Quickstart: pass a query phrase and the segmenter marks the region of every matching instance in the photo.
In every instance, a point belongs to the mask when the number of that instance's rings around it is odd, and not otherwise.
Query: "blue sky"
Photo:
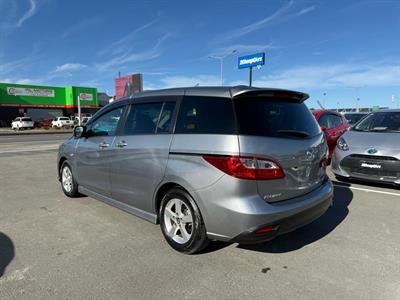
[[[328,107],[354,107],[359,97],[361,106],[381,105],[394,107],[396,101],[400,102],[400,1],[339,0],[335,1],[271,1],[234,0],[226,1],[122,1],[0,0],[0,82],[10,82],[40,84],[93,86],[114,95],[114,79],[119,70],[123,75],[135,72],[143,72],[145,89],[185,86],[220,85],[219,61],[208,57],[229,54],[234,50],[238,51],[224,58],[224,81],[226,85],[244,84],[248,83],[248,71],[237,69],[237,56],[266,51],[266,65],[259,70],[254,70],[254,85],[259,86],[296,89],[309,93],[311,97],[307,102],[310,107],[317,107],[316,99]]]

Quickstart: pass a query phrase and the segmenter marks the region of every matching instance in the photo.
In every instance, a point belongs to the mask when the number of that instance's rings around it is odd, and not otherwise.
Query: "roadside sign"
[[[244,56],[238,58],[238,68],[240,69],[252,67],[256,66],[260,66],[265,64],[265,53],[258,53],[256,54],[255,54]]]

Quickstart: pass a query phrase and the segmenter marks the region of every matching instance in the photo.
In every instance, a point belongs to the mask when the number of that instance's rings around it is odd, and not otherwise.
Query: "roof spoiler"
[[[247,90],[243,90],[239,92],[231,94],[233,98],[252,97],[266,97],[283,98],[287,101],[299,103],[303,102],[309,98],[309,95],[305,93],[294,91],[289,90],[271,89],[254,88],[250,88]]]

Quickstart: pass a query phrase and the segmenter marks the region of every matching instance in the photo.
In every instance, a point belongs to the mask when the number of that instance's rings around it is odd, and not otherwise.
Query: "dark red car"
[[[340,136],[348,130],[349,126],[348,122],[345,117],[341,114],[337,112],[328,110],[324,110],[320,109],[321,110],[311,110],[314,116],[325,133],[327,141],[329,148],[329,157],[331,157],[336,145],[336,143]]]

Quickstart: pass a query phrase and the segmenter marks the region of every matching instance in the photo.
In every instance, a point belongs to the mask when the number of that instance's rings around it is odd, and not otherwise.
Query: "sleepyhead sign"
[[[244,56],[238,58],[238,68],[240,69],[247,68],[259,65],[264,65],[265,63],[265,53],[258,53],[256,54],[255,54]]]

